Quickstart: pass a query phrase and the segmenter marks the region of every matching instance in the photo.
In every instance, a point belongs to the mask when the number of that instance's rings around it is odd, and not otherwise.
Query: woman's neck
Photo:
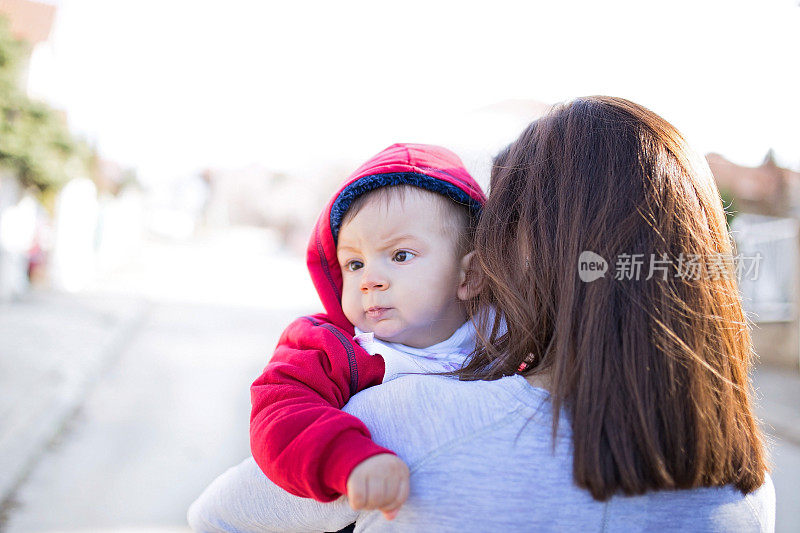
[[[535,374],[531,374],[524,376],[524,377],[529,384],[534,387],[539,388],[546,390],[549,390],[550,381],[549,377],[549,373],[539,373]]]

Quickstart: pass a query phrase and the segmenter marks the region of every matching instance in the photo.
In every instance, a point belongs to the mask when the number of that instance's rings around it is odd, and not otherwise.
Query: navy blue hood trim
[[[371,191],[385,186],[410,185],[443,195],[457,203],[468,207],[473,216],[477,217],[480,213],[481,205],[460,188],[445,181],[422,174],[408,172],[402,173],[391,173],[377,174],[365,176],[343,189],[331,207],[330,216],[330,225],[333,236],[334,242],[338,241],[338,235],[343,217],[355,199]]]

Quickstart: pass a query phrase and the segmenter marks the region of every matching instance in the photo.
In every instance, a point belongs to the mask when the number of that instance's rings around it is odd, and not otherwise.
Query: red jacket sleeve
[[[372,455],[393,452],[374,443],[366,426],[357,418],[340,410],[354,393],[382,382],[385,368],[382,356],[371,356],[357,344],[347,332],[327,322],[324,314],[297,319],[285,330],[269,363],[262,374],[251,386],[251,403],[250,440],[253,457],[264,473],[275,483],[292,494],[325,502],[333,500],[346,492],[346,480],[355,466]]]

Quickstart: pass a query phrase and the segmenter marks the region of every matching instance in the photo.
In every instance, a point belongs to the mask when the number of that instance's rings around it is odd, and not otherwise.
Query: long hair
[[[459,374],[462,379],[494,379],[517,372],[524,362],[531,372],[547,375],[554,413],[565,409],[572,426],[575,482],[602,501],[619,492],[630,495],[656,490],[733,484],[745,494],[763,485],[766,467],[762,436],[753,417],[747,371],[752,357],[749,331],[731,265],[732,246],[720,197],[707,164],[694,154],[678,131],[658,115],[628,100],[608,97],[586,97],[558,107],[534,123],[495,159],[489,195],[476,231],[476,256],[487,280],[478,299],[479,348]],[[592,282],[581,280],[579,260],[588,250],[607,261],[607,273]],[[554,415],[553,431],[556,435],[559,417]],[[592,256],[599,271],[603,262]]]

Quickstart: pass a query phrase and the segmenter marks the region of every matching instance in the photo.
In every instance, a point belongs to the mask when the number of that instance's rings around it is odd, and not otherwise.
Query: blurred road
[[[16,496],[17,508],[12,510],[7,530],[21,532],[67,530],[78,531],[184,529],[185,512],[191,502],[214,477],[248,455],[249,383],[257,376],[283,328],[296,313],[191,304],[153,304],[137,335],[125,347],[113,367],[100,379],[58,441],[41,460]]]
[[[90,315],[80,325],[85,337],[62,335],[46,344],[56,353],[81,353],[72,345],[103,344],[102,331],[115,328],[125,330],[108,342],[102,365],[60,435],[38,459],[16,491],[6,511],[5,529],[9,532],[96,531],[186,531],[185,512],[189,504],[215,476],[248,455],[249,384],[262,368],[283,327],[294,317],[318,309],[302,260],[278,252],[266,236],[252,231],[211,237],[177,247],[149,242],[140,263],[99,283],[91,293],[73,296],[39,294],[27,307],[12,303],[0,313],[0,332],[11,337],[19,328],[1,326],[23,308],[30,316],[41,316],[56,306],[65,321],[80,309],[103,307],[103,312]],[[774,477],[778,500],[778,531],[800,531],[800,436],[791,429],[800,396],[800,378],[797,373],[761,369],[754,377],[763,399],[760,414],[780,435],[773,440]],[[48,336],[49,330],[40,330],[37,335]]]
[[[0,333],[4,350],[0,371],[0,465],[6,486],[22,479],[0,515],[0,528],[13,532],[58,531],[186,531],[185,512],[191,502],[213,478],[248,454],[249,383],[259,374],[284,327],[295,317],[320,309],[302,258],[282,252],[270,233],[242,228],[206,235],[187,243],[147,241],[136,261],[98,280],[91,290],[76,296],[43,292],[0,308]],[[35,451],[53,437],[58,416],[67,421],[45,453]]]
[[[797,369],[774,368],[764,366],[756,368],[752,376],[757,398],[757,416],[760,420],[767,436],[772,467],[772,475],[776,491],[776,531],[780,533],[793,533],[800,532],[800,375]]]

